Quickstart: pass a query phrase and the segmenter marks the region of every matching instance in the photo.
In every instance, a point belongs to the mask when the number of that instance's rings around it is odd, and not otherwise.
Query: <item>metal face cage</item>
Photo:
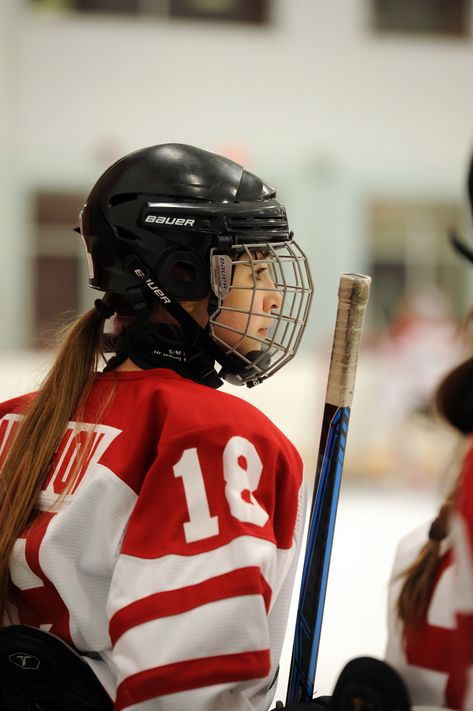
[[[211,336],[224,353],[237,358],[241,361],[241,369],[236,373],[224,373],[225,379],[235,384],[255,385],[275,373],[294,357],[298,349],[306,324],[313,294],[312,279],[305,254],[294,241],[278,243],[263,242],[256,244],[235,245],[228,260],[226,269],[231,265],[231,272],[223,277],[232,282],[230,289],[214,288],[217,298],[217,306],[210,316],[209,325]],[[211,255],[211,261],[220,257]],[[218,279],[220,287],[223,279]]]

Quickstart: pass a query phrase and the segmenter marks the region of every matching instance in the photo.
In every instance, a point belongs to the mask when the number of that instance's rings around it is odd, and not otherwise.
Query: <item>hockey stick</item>
[[[300,593],[286,703],[306,702],[312,698],[330,561],[349,419],[364,315],[369,294],[370,277],[358,274],[342,274],[339,285],[337,313],[328,380],[311,511]]]

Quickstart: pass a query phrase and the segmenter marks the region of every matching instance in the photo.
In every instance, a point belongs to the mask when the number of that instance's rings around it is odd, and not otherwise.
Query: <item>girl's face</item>
[[[239,262],[235,265],[231,289],[224,301],[220,311],[215,320],[213,328],[214,335],[226,345],[244,355],[251,351],[261,350],[268,335],[274,320],[273,312],[277,311],[281,306],[282,296],[276,289],[271,274],[269,264],[262,253],[255,253],[251,259],[246,255],[242,255]]]

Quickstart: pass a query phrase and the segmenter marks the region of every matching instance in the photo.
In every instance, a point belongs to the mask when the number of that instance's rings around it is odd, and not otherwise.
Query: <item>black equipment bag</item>
[[[23,625],[11,625],[0,630],[0,711],[111,711],[113,707],[112,701],[89,666],[75,651],[59,638],[36,628]]]

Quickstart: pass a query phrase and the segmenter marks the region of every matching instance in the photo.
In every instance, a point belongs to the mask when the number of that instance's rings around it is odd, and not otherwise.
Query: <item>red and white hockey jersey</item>
[[[426,543],[430,524],[425,524],[402,539],[399,545],[394,564],[388,602],[388,642],[386,652],[386,660],[400,673],[408,688],[412,703],[418,705],[447,706],[446,687],[449,679],[452,636],[455,628],[454,599],[454,569],[451,550],[448,546],[441,559],[435,585],[429,605],[426,622],[418,629],[407,629],[404,640],[402,634],[402,626],[397,616],[396,609],[397,601],[404,578],[398,579],[398,575],[414,562],[422,546]]]
[[[397,576],[412,564],[428,537],[429,523],[403,538],[399,546],[394,565],[389,597],[387,661],[397,669],[407,684],[413,704],[461,709],[473,711],[473,448],[465,460],[456,508],[452,516],[450,535],[442,544],[439,566],[430,599],[425,623],[418,629],[407,629],[404,640],[395,608],[403,579],[396,580]]]
[[[97,374],[82,424],[70,422],[43,487],[39,503],[42,513],[15,546],[10,568],[15,593],[9,621],[32,625],[56,634],[81,652],[99,652],[102,661],[89,661],[115,701],[115,711],[221,711],[263,710],[269,708],[276,687],[269,688],[276,672],[284,636],[303,522],[302,465],[295,448],[263,414],[243,400],[188,381],[168,369]],[[25,404],[24,397],[0,405],[0,457],[4,456]],[[63,495],[88,431],[93,428],[93,444],[72,488]],[[99,424],[91,425],[96,407],[114,390],[114,401]]]

